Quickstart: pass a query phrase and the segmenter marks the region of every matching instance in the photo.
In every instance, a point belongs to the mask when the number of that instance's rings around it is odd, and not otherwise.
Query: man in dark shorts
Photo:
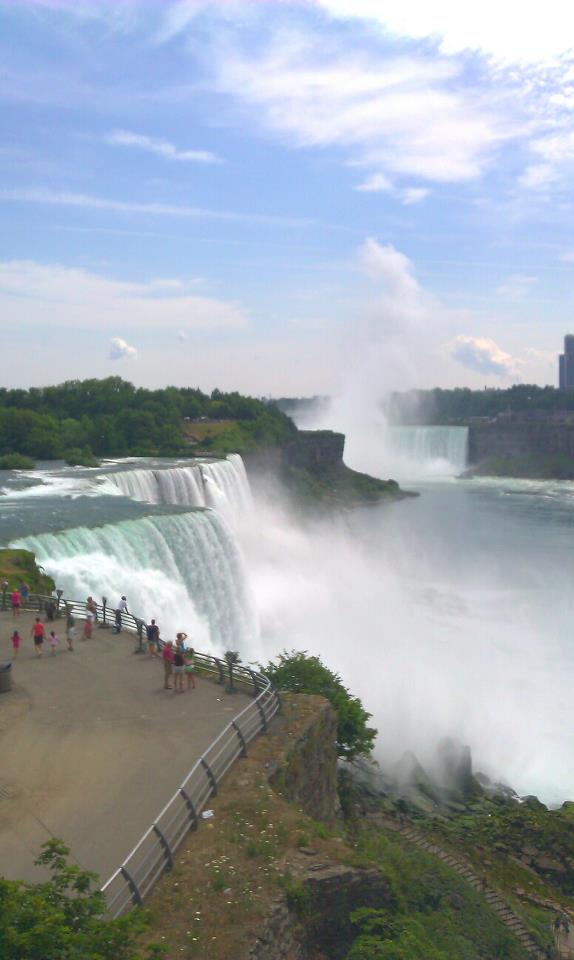
[[[42,656],[42,649],[44,640],[45,630],[44,626],[39,617],[36,617],[31,633],[33,639],[37,658]]]
[[[155,657],[159,656],[159,645],[160,633],[159,628],[156,623],[155,619],[152,619],[149,625],[146,626],[146,630],[148,647],[148,652],[151,657]]]

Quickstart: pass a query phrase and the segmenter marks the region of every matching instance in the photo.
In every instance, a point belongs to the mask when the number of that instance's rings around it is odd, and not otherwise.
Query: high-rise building
[[[574,390],[574,335],[569,334],[564,337],[564,353],[559,355],[559,390]]]

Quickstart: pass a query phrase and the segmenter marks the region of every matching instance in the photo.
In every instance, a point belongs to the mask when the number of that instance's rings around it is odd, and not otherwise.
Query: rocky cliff
[[[574,478],[574,423],[569,421],[562,422],[552,417],[525,419],[500,417],[495,419],[482,422],[471,422],[469,426],[469,465],[472,473],[525,477]]]

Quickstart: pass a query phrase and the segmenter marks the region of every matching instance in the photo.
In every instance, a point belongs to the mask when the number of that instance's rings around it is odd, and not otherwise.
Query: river
[[[471,746],[475,767],[509,783],[522,794],[535,793],[550,804],[574,797],[574,607],[571,558],[574,533],[574,483],[455,479],[464,465],[465,443],[462,435],[438,435],[404,434],[370,452],[370,469],[382,476],[399,475],[403,485],[421,495],[392,505],[359,509],[343,517],[302,524],[289,511],[276,488],[259,491],[254,504],[239,458],[201,465],[202,475],[184,462],[127,461],[92,470],[43,464],[31,474],[0,474],[0,542],[30,547],[68,596],[106,595],[113,605],[124,592],[136,613],[157,617],[166,636],[182,628],[205,650],[239,649],[245,661],[266,658],[287,647],[320,653],[372,712],[379,734],[376,755],[390,765],[408,748],[430,764],[441,736],[454,735]],[[351,445],[347,456],[351,465],[365,467]]]

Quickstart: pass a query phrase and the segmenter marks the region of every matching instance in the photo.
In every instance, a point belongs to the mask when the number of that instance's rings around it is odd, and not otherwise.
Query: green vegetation
[[[277,444],[296,431],[292,422],[274,406],[236,393],[223,393],[216,389],[208,396],[197,389],[168,387],[160,390],[137,388],[117,376],[102,380],[70,381],[54,387],[9,390],[0,388],[0,456],[18,454],[37,459],[66,459],[72,463],[95,465],[97,457],[148,456],[188,456],[193,452],[183,427],[200,417],[215,421],[233,421],[217,439],[217,447],[224,452],[254,449],[258,446]],[[214,439],[206,436],[202,443],[208,451],[214,446]]]
[[[393,394],[390,399],[388,413],[395,422],[444,425],[455,424],[476,417],[494,417],[503,412],[524,413],[535,410],[550,413],[557,411],[574,411],[574,391],[560,391],[551,386],[541,387],[535,385],[519,384],[506,389],[471,390],[467,388],[443,389],[438,388],[427,391],[413,391]]]
[[[359,861],[379,870],[388,886],[386,902],[378,908],[361,908],[352,912],[350,918],[354,928],[354,940],[344,960],[478,960],[485,957],[510,960],[526,960],[528,954],[513,935],[489,909],[481,896],[436,858],[407,845],[397,838],[375,829],[366,829],[359,834],[357,852]]]
[[[300,503],[314,505],[321,503],[326,506],[351,506],[362,504],[374,503],[387,498],[397,498],[401,493],[399,486],[395,480],[381,480],[353,470],[342,463],[311,469],[286,465],[282,472],[282,478],[290,491]]]
[[[35,468],[35,461],[30,457],[17,453],[0,456],[0,470],[30,470]]]
[[[278,690],[319,695],[324,696],[331,704],[337,713],[337,746],[338,756],[349,761],[359,756],[368,756],[372,750],[377,733],[376,729],[368,726],[371,714],[365,711],[359,698],[352,696],[348,689],[342,682],[339,676],[326,667],[318,656],[310,656],[305,652],[292,650],[290,654],[285,650],[278,658],[278,662],[271,661],[262,668]]]
[[[34,554],[30,551],[11,549],[0,549],[0,584],[8,581],[8,590],[17,589],[22,582],[27,583],[31,592],[50,595],[55,587],[54,581],[37,566]]]
[[[0,956],[8,960],[111,960],[149,960],[162,957],[162,951],[154,945],[142,951],[135,945],[146,925],[145,916],[141,911],[134,911],[120,920],[103,920],[105,901],[97,886],[98,876],[67,863],[69,851],[59,840],[51,839],[43,847],[43,851],[35,863],[50,870],[50,880],[35,884],[0,879]]]

